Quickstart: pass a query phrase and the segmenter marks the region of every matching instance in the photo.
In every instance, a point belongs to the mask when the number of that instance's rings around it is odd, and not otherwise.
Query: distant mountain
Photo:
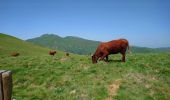
[[[49,34],[45,34],[41,36],[36,38],[26,40],[26,41],[31,42],[35,44],[36,44],[47,47],[60,50],[73,53],[80,54],[88,54],[93,53],[100,42],[99,41],[95,41],[83,39],[78,37],[68,36],[63,38],[58,36],[59,35]]]
[[[156,51],[163,52],[170,52],[170,47],[164,47],[160,48],[155,48]]]
[[[36,38],[26,40],[29,42],[33,42],[32,43],[47,47],[60,50],[68,52],[70,52],[78,54],[89,54],[94,53],[96,49],[100,42],[99,41],[95,41],[83,39],[78,37],[70,36],[65,37],[63,38],[57,35],[51,34],[45,34],[41,36]],[[143,47],[134,46],[130,46],[131,51],[134,53],[146,53],[159,52],[170,51],[170,48],[159,48],[155,49]]]
[[[24,55],[47,55],[50,49],[48,48],[43,47],[27,42],[12,36],[0,33],[0,55],[5,55],[9,56],[11,53],[12,52],[19,52],[21,56]]]

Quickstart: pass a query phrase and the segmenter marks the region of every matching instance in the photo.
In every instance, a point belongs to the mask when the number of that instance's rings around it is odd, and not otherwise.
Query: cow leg
[[[108,62],[108,54],[106,57],[106,61]]]
[[[108,54],[103,54],[101,58],[100,59],[100,60],[104,60],[105,56],[107,60]]]
[[[100,59],[101,60],[105,61],[104,60],[105,57],[107,57],[103,55]]]
[[[122,56],[122,62],[125,62],[125,53],[123,53]]]

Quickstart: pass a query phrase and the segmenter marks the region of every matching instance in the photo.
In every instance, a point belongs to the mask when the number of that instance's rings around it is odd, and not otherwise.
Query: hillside
[[[48,52],[50,49],[35,45],[31,43],[27,42],[24,41],[15,37],[0,33],[0,55],[10,55],[12,51],[13,52],[19,52],[21,56],[22,55],[44,55],[48,54]]]
[[[47,47],[55,49],[59,49],[60,50],[74,53],[79,54],[89,54],[94,52],[99,43],[98,41],[93,41],[80,38],[71,36],[68,36],[63,38],[53,34],[45,34],[41,36],[36,38],[26,40],[29,42],[33,42],[32,43]]]
[[[160,48],[154,48],[158,51],[163,52],[170,52],[170,47],[164,47]]]
[[[159,52],[159,51],[151,48],[143,47],[135,46],[131,46],[131,51],[134,53],[148,53]]]
[[[47,47],[55,49],[59,49],[60,50],[74,53],[79,54],[89,54],[93,53],[96,49],[96,48],[100,42],[99,41],[95,41],[83,39],[78,37],[68,36],[63,38],[53,34],[45,34],[41,36],[36,38],[26,40],[29,42],[33,42],[32,43]],[[132,52],[135,53],[145,53],[162,52],[166,52],[170,51],[170,48],[157,48],[155,49],[143,47],[134,46],[130,46]]]
[[[92,100],[90,99],[99,100],[169,100],[170,96],[170,66],[170,53],[145,53],[147,54],[137,53],[127,54],[125,63],[120,62],[121,56],[120,54],[114,55],[109,55],[109,62],[100,61],[96,64],[92,64],[91,57],[90,55],[78,55],[72,54],[69,56],[65,56],[62,52],[59,56],[57,55],[52,57],[46,54],[49,49],[29,43],[14,37],[4,34],[0,34],[0,69],[7,70],[11,70],[13,74],[13,88],[12,99],[21,100],[85,100]],[[16,51],[21,52],[22,56],[16,57],[17,58],[6,56],[12,51]],[[72,39],[74,37],[66,37]],[[32,56],[34,55],[41,55],[39,56]]]

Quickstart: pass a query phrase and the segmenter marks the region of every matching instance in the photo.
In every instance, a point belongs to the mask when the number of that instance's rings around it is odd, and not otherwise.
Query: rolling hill
[[[90,99],[99,100],[169,100],[170,96],[170,66],[170,53],[137,53],[127,54],[125,63],[120,62],[121,54],[109,56],[109,62],[98,61],[98,64],[92,64],[91,57],[90,55],[80,55],[72,54],[69,56],[65,56],[62,52],[60,57],[57,55],[52,57],[46,54],[49,49],[29,43],[14,37],[4,34],[0,34],[0,69],[7,70],[11,70],[13,74],[13,86],[12,99],[19,100],[83,100],[92,100]],[[15,57],[3,56],[8,54],[13,51],[21,52],[22,56],[14,58]],[[41,55],[39,56],[32,56],[34,55]],[[72,37],[66,37],[69,38],[74,38]]]
[[[15,37],[0,33],[0,55],[10,55],[12,51],[13,52],[18,52],[22,55],[45,55],[49,53],[47,52],[51,49],[39,46],[36,45],[22,40]]]
[[[35,44],[36,44],[47,47],[55,49],[59,49],[60,50],[74,53],[79,54],[89,54],[93,53],[96,49],[96,48],[100,42],[99,41],[95,41],[83,39],[78,37],[70,36],[65,37],[63,38],[57,35],[51,34],[43,34],[45,35],[31,39],[26,40]],[[146,53],[159,52],[170,51],[170,48],[160,48],[154,49],[145,47],[131,46],[130,47],[132,52],[135,53]]]
[[[36,38],[26,40],[29,42],[33,42],[32,43],[47,47],[55,49],[59,49],[60,50],[74,53],[79,54],[89,54],[94,52],[99,43],[99,41],[95,41],[83,39],[78,37],[68,36],[63,38],[53,34],[45,34],[41,36]]]

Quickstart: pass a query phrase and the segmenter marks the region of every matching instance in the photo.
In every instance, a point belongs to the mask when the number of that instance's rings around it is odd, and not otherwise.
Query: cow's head
[[[92,61],[93,63],[97,63],[97,57],[94,55],[92,55]]]

